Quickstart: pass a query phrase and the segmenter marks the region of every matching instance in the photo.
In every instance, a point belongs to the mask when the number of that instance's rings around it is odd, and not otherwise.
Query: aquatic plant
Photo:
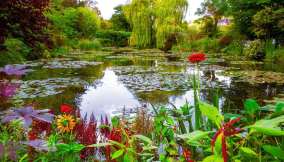
[[[2,72],[6,74],[7,75],[11,75],[20,76],[24,75],[29,71],[26,68],[26,66],[20,65],[6,65],[5,67],[1,68],[0,69],[0,73]]]

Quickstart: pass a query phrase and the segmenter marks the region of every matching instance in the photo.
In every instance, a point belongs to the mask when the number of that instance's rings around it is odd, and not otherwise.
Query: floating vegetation
[[[186,75],[178,73],[142,73],[142,74],[122,75],[119,76],[119,80],[123,82],[130,90],[137,92],[146,92],[158,90],[165,91],[171,91],[179,89],[180,90],[185,90],[189,88],[190,83],[189,83]]]
[[[55,60],[53,61],[46,63],[48,64],[43,65],[43,68],[48,68],[52,69],[61,68],[73,68],[73,69],[86,67],[87,66],[94,66],[102,64],[102,62],[97,62],[81,61],[59,61]]]
[[[239,81],[244,82],[248,82],[251,84],[260,84],[267,83],[284,84],[284,73],[281,73],[269,71],[262,71],[257,70],[253,71],[226,71],[222,72],[222,75],[238,78]]]
[[[88,83],[78,78],[49,78],[51,79],[41,80],[33,80],[23,81],[19,80],[15,81],[16,83],[21,85],[18,92],[16,93],[15,98],[20,99],[24,99],[40,97],[47,97],[47,96],[59,94],[63,92],[65,87],[66,88],[72,86],[81,86],[88,85]]]

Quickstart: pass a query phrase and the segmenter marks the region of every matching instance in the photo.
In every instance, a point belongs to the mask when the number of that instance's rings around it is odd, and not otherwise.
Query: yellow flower
[[[60,132],[64,133],[65,132],[69,132],[73,130],[75,126],[76,123],[74,118],[73,117],[73,116],[65,114],[63,115],[61,115],[57,116],[57,128],[58,128]]]

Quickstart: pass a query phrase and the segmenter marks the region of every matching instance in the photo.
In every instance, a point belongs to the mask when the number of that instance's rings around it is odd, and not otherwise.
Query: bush
[[[242,42],[240,41],[236,41],[236,40],[234,41],[229,45],[226,47],[222,49],[222,52],[232,55],[243,55],[243,49],[244,47]]]
[[[5,46],[6,50],[5,54],[8,60],[6,61],[11,62],[21,62],[25,61],[25,60],[31,51],[31,48],[27,46],[24,42],[18,39],[14,38],[7,38],[4,43],[4,48]],[[5,57],[4,55],[3,58]]]
[[[265,55],[264,50],[264,46],[262,42],[260,41],[262,40],[257,39],[249,42],[248,41],[244,49],[244,53],[246,57],[253,59],[263,59]]]
[[[76,10],[78,10],[78,21],[79,33],[81,33],[81,35],[79,36],[86,38],[92,38],[96,35],[95,34],[100,27],[101,22],[99,17],[96,12],[93,11],[89,8],[84,7],[80,7]]]
[[[113,46],[124,47],[128,45],[128,40],[131,34],[130,32],[119,31],[105,30],[104,31],[100,31],[96,33],[96,38],[99,38],[103,46]]]
[[[224,35],[226,36],[221,37],[219,40],[218,44],[222,47],[228,46],[232,41],[232,37],[230,36]]]
[[[84,39],[79,41],[79,45],[78,45],[80,49],[85,50],[95,50],[93,49],[97,50],[101,48],[101,42],[100,44],[99,40],[96,39],[92,40]]]
[[[50,53],[51,57],[56,57],[65,55],[70,51],[68,47],[60,47],[53,49]]]

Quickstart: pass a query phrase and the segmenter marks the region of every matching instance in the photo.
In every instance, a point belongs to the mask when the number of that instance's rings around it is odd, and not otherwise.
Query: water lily
[[[17,120],[18,119],[23,121],[24,123],[24,127],[27,128],[30,126],[31,126],[33,119],[35,119],[49,123],[52,123],[54,115],[49,113],[49,110],[45,109],[46,110],[35,110],[30,106],[28,106],[20,109],[16,109],[12,110],[12,112],[7,115],[2,119],[2,123],[7,123],[13,120]]]
[[[242,129],[234,127],[233,125],[238,122],[239,122],[241,118],[236,118],[224,124],[223,125],[220,129],[216,132],[211,141],[212,153],[215,145],[216,139],[220,136],[222,140],[222,154],[224,161],[225,162],[229,161],[228,160],[227,146],[226,141],[226,137],[229,137],[237,134],[241,132],[242,130]]]
[[[1,68],[0,67],[0,72],[2,72],[6,74],[7,75],[12,75],[21,76],[26,74],[27,72],[26,66],[22,65],[6,65],[5,67]]]

